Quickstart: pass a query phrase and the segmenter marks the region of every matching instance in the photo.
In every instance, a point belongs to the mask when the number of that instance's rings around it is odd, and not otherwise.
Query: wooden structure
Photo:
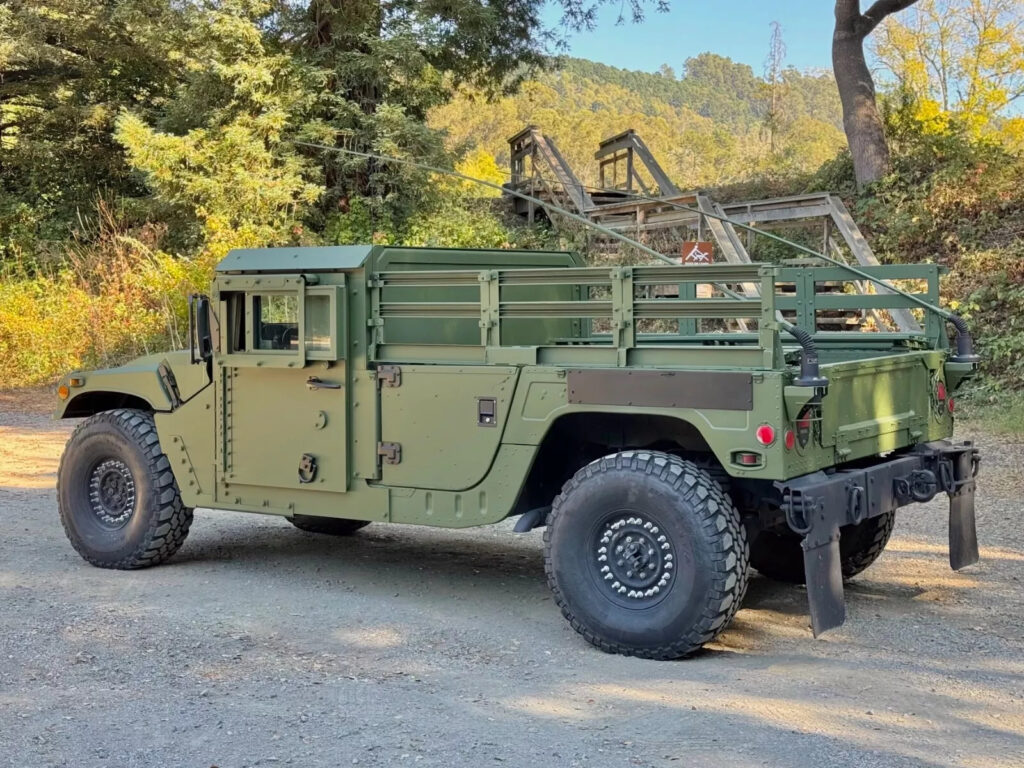
[[[601,141],[595,157],[599,165],[599,187],[606,189],[624,190],[631,193],[635,191],[634,182],[645,195],[670,196],[680,194],[678,190],[644,143],[632,128],[624,132]],[[657,191],[648,187],[638,170],[637,160],[644,166],[657,188]]]
[[[716,260],[734,264],[751,264],[756,257],[760,238],[755,230],[769,232],[798,229],[805,235],[801,241],[836,259],[869,268],[880,264],[843,201],[835,194],[822,193],[721,204],[702,191],[682,191],[671,180],[641,138],[631,129],[603,140],[596,151],[599,185],[585,186],[560,153],[554,141],[532,125],[510,138],[511,178],[508,187],[575,212],[611,230],[624,234],[676,258],[684,241],[714,241]],[[876,312],[857,314],[837,313],[831,323],[837,326],[859,326],[871,314],[880,328],[889,325],[902,332],[919,332],[920,325],[909,310],[893,308],[887,319]],[[543,206],[511,196],[514,210],[532,222]],[[619,250],[620,243],[595,233],[590,246],[597,252]],[[753,283],[736,286],[741,294],[755,295],[758,287]],[[886,293],[884,288],[857,284],[859,292]],[[806,235],[817,230],[812,241]]]

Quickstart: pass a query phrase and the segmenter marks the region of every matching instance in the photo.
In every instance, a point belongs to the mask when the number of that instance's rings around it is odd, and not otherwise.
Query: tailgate
[[[947,436],[952,433],[952,421],[943,403],[938,403],[934,392],[942,371],[943,353],[934,351],[917,351],[871,359],[823,365],[821,371],[829,380],[828,393],[822,401],[821,441],[824,448],[834,447],[838,461],[847,461],[909,446],[922,441]]]

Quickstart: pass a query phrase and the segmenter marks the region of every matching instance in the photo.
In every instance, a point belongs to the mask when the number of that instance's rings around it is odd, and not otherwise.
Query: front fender
[[[142,357],[118,367],[88,371],[78,371],[67,374],[59,381],[58,392],[68,390],[68,398],[60,400],[54,414],[55,419],[83,417],[114,408],[130,407],[157,412],[170,412],[204,388],[210,381],[204,365],[189,365],[188,351]]]

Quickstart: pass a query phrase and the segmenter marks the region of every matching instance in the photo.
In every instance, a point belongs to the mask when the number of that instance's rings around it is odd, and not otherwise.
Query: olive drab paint
[[[828,392],[795,385],[799,349],[775,321],[780,310],[813,330],[816,309],[914,308],[902,295],[815,293],[816,282],[849,279],[838,268],[748,265],[584,267],[574,255],[560,252],[344,246],[233,251],[218,265],[210,292],[214,349],[211,361],[191,364],[188,350],[148,356],[122,367],[74,374],[80,381],[57,412],[58,417],[85,415],[127,402],[143,402],[154,412],[157,429],[187,506],[460,527],[493,523],[515,512],[542,445],[561,418],[613,413],[624,419],[668,419],[700,449],[711,453],[731,477],[752,481],[780,481],[952,435],[952,413],[935,402],[936,381],[951,392],[974,367],[951,362],[942,321],[928,317],[921,333],[818,333],[819,354]],[[864,267],[881,278],[922,280],[921,297],[937,302],[939,266]],[[757,322],[756,332],[696,334],[701,317],[724,323],[741,316]],[[714,298],[696,285],[757,283],[760,297]],[[810,410],[814,420],[788,448],[781,436]],[[780,437],[767,447],[756,440],[756,429],[771,424]],[[737,456],[753,452],[758,463],[742,464]],[[777,282],[795,285],[791,293],[776,292]]]

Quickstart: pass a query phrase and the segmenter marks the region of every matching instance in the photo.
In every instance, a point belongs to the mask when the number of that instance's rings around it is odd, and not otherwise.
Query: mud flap
[[[966,451],[957,456],[955,464],[956,488],[949,493],[950,500],[949,515],[949,556],[951,568],[957,571],[979,561],[979,551],[977,539],[975,515],[975,483],[974,479],[975,465],[974,453]]]
[[[920,445],[912,452],[866,467],[814,473],[774,483],[781,495],[781,508],[791,531],[800,536],[813,633],[816,637],[843,624],[846,616],[839,543],[841,526],[859,524],[869,518],[888,513],[912,503],[927,503],[940,492],[946,492],[950,497],[949,528],[950,565],[956,571],[979,560],[975,523],[975,477],[978,467],[978,451],[968,442],[954,444],[944,440]]]
[[[806,583],[813,634],[816,638],[823,633],[844,624],[846,616],[839,548],[839,527],[834,527],[831,535],[827,540],[814,543],[809,535],[802,540]]]

